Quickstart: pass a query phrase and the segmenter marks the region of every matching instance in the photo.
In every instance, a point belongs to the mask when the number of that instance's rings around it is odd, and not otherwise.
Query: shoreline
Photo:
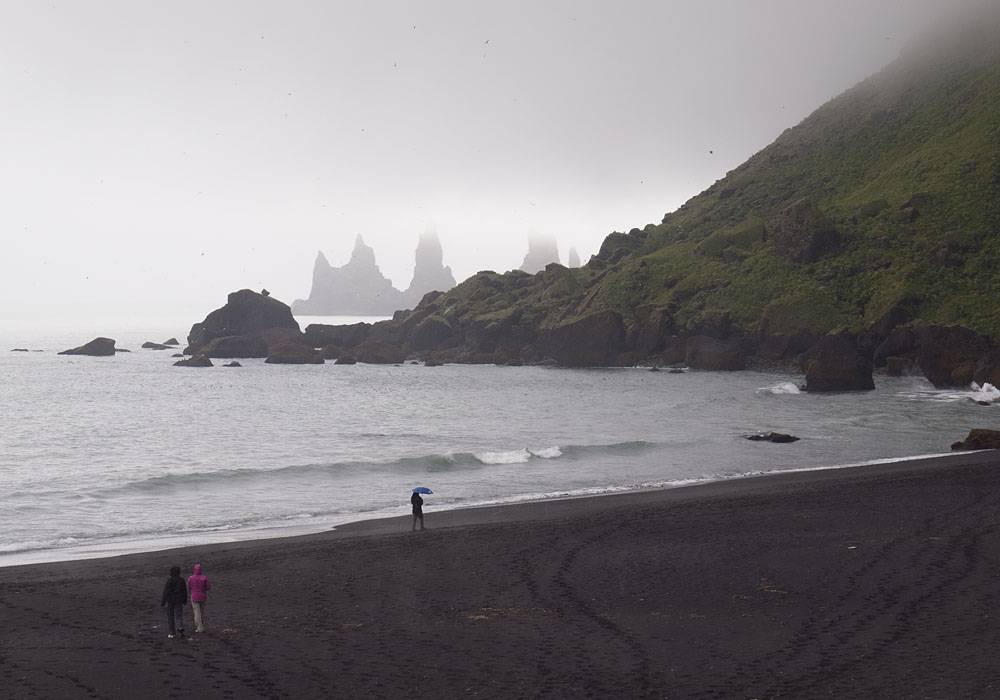
[[[428,532],[410,533],[408,516],[361,522],[323,533],[0,569],[5,633],[0,640],[0,672],[14,681],[0,692],[2,698],[98,697],[107,700],[198,696],[258,699],[461,697],[630,698],[922,698],[991,697],[1000,683],[993,670],[1000,630],[991,617],[1000,605],[1000,454],[987,451],[858,467],[790,472],[661,490],[427,513]],[[205,633],[168,640],[159,597],[169,567],[179,565],[186,577],[198,562],[211,581]]]
[[[0,692],[0,698],[98,697],[107,700],[198,696],[258,699],[459,697],[634,698],[926,698],[989,697],[995,690],[994,658],[1000,634],[990,615],[1000,606],[1000,454],[988,451],[836,469],[789,472],[667,489],[427,513],[428,532],[410,533],[408,516],[360,522],[322,533],[0,569],[5,632],[0,641],[0,672],[14,681]],[[168,640],[159,597],[169,567],[179,565],[184,576],[199,562],[211,581],[205,633]]]
[[[248,530],[234,530],[231,539],[215,539],[206,533],[194,533],[153,540],[140,540],[133,545],[129,542],[92,543],[52,550],[25,550],[21,552],[0,553],[0,570],[11,567],[30,566],[89,561],[180,550],[234,546],[244,543],[266,543],[335,534],[358,536],[381,534],[400,531],[398,522],[409,521],[409,514],[345,520],[332,525],[265,526]],[[965,461],[978,452],[962,452],[890,458],[836,466],[807,467],[713,479],[709,478],[665,486],[643,487],[583,495],[573,494],[513,501],[499,504],[467,505],[437,510],[430,503],[427,511],[437,521],[457,525],[470,525],[514,518],[537,519],[531,512],[544,504],[590,499],[618,499],[625,503],[633,496],[639,497],[639,502],[645,501],[641,494],[693,489],[724,489],[727,483],[761,479],[792,478],[796,475],[808,475],[859,469],[870,471],[884,465],[890,468],[932,461]],[[188,538],[200,541],[176,543],[170,540],[183,540]],[[483,518],[477,518],[474,513],[483,513]],[[491,509],[500,512],[490,514]]]

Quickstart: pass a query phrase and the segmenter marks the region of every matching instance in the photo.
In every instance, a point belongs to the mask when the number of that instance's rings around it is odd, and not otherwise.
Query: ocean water
[[[425,485],[435,492],[424,500],[430,526],[435,510],[685,484],[794,469],[840,466],[946,452],[972,428],[990,426],[1000,406],[975,403],[1000,397],[992,386],[940,391],[919,377],[877,379],[874,393],[810,394],[798,391],[801,375],[754,372],[651,372],[646,369],[579,369],[445,365],[266,365],[263,360],[241,360],[242,368],[176,368],[172,351],[140,349],[144,340],[184,339],[191,322],[50,332],[40,327],[0,330],[0,565],[71,559],[177,546],[319,531],[361,519],[408,514],[410,489]],[[132,351],[107,358],[57,355],[100,334]],[[795,434],[801,440],[787,445],[747,441],[746,435],[771,430]]]

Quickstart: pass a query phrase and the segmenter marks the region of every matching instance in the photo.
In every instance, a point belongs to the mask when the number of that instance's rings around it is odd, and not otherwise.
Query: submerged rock
[[[747,439],[753,441],[766,441],[776,443],[791,443],[799,440],[801,438],[787,434],[772,432],[760,433],[746,436]]]

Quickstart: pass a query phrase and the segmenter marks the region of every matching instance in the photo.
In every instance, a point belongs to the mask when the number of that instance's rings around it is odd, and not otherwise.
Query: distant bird
[[[264,287],[261,291],[261,295],[265,297],[269,297],[270,295],[270,291],[265,288]]]
[[[711,154],[714,154],[714,151],[713,150],[709,150],[710,155]]]

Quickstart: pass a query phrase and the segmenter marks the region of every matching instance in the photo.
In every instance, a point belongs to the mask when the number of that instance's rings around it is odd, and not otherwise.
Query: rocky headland
[[[1000,348],[988,338],[964,327],[906,323],[880,331],[878,324],[862,333],[735,334],[723,318],[717,327],[701,326],[696,334],[680,334],[665,312],[651,313],[628,328],[623,317],[611,310],[600,311],[553,327],[540,326],[514,310],[481,317],[448,302],[446,294],[429,293],[415,310],[383,322],[342,325],[310,324],[303,333],[286,303],[247,289],[230,294],[226,304],[192,327],[184,354],[203,359],[177,365],[210,366],[209,358],[267,358],[268,363],[314,364],[334,359],[338,363],[400,364],[409,360],[428,364],[457,363],[515,365],[534,364],[574,367],[618,366],[685,367],[704,370],[735,371],[751,368],[797,369],[805,374],[805,391],[873,390],[873,372],[897,373],[900,366],[910,373],[922,373],[937,387],[967,386],[972,382],[1000,385]],[[463,284],[515,289],[535,278],[517,270],[501,275],[485,270]],[[564,274],[566,269],[552,265],[542,276]]]
[[[1000,97],[1000,10],[958,28],[944,28],[926,45],[913,45],[892,65],[834,99],[657,224],[608,234],[596,255],[578,269],[551,262],[538,271],[479,272],[449,290],[428,292],[408,310],[395,312],[391,320],[342,326],[314,324],[301,331],[285,306],[279,322],[247,332],[233,324],[206,337],[211,317],[194,328],[188,344],[215,356],[238,357],[237,347],[263,358],[280,342],[303,345],[339,362],[401,362],[412,359],[433,363],[553,364],[571,367],[644,365],[725,371],[798,367],[808,391],[871,390],[873,373],[921,373],[938,388],[1000,383],[1000,275],[1000,144],[996,134],[996,105]],[[373,257],[360,248],[358,265],[374,266]]]

